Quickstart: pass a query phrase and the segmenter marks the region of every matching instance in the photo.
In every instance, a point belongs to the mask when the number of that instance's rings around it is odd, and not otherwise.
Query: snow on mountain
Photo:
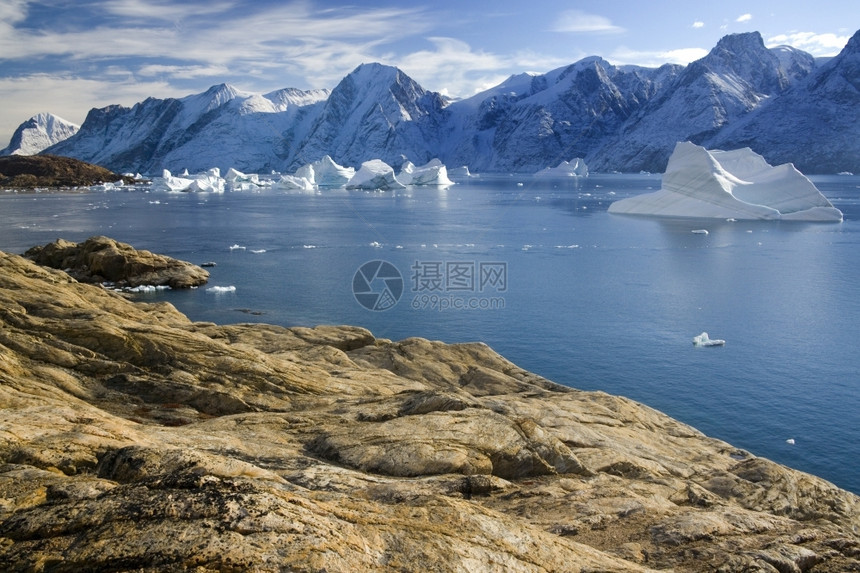
[[[677,77],[674,82],[639,110],[623,128],[618,137],[610,138],[594,157],[584,156],[594,170],[615,169],[618,164],[628,171],[663,171],[675,142],[688,140],[697,143],[707,142],[725,126],[752,112],[768,99],[778,95],[808,74],[813,61],[803,57],[799,51],[788,52],[780,50],[776,53],[766,48],[758,31],[724,36],[706,57],[689,64]]]
[[[670,66],[654,70],[634,67],[618,68],[597,57],[589,57],[569,66],[554,70],[546,74],[513,76],[500,86],[449,106],[455,125],[450,131],[447,149],[440,153],[440,158],[447,164],[468,164],[473,171],[508,171],[533,172],[574,157],[586,157],[607,138],[617,133],[630,116],[659,91],[664,83],[670,81],[679,68]]]
[[[370,158],[378,158],[387,163],[400,163],[405,156],[423,163],[432,159],[444,102],[440,94],[428,92],[397,68],[375,64],[362,64],[349,74],[333,89],[307,134],[290,158],[290,163],[294,165],[312,162],[324,155],[330,155],[340,163],[354,165]]]
[[[179,99],[148,99],[130,108],[115,106],[92,110],[78,133],[47,150],[102,165],[119,172],[159,173],[162,169],[204,171],[212,167],[250,172],[292,171],[328,156],[338,164],[354,168],[373,158],[395,166],[408,160],[420,166],[437,157],[446,165],[466,166],[471,172],[536,172],[581,157],[592,171],[662,172],[677,141],[689,141],[712,148],[749,147],[776,163],[793,161],[808,173],[860,171],[859,41],[855,34],[841,55],[821,64],[806,53],[789,47],[766,48],[758,32],[724,36],[707,56],[687,66],[666,65],[656,69],[615,65],[594,56],[544,74],[521,73],[478,95],[451,103],[439,93],[429,92],[396,67],[364,63],[349,74],[332,90],[280,90],[261,95],[244,92],[225,84]]]
[[[91,110],[77,135],[52,147],[51,153],[70,156],[101,165],[108,165],[120,172],[158,173],[161,169],[203,171],[214,166],[226,170],[233,166],[242,171],[266,171],[282,168],[295,140],[302,136],[301,130],[309,109],[324,102],[328,91],[301,92],[297,90],[283,90],[264,96],[240,91],[230,85],[220,84],[204,92],[179,99],[148,99],[129,108],[115,105]]]
[[[856,32],[840,54],[812,72],[804,82],[799,83],[780,97],[761,107],[758,112],[728,126],[713,138],[713,144],[725,148],[743,147],[747,146],[760,153],[772,163],[793,162],[801,171],[811,173],[837,173],[845,171],[860,173],[860,32]]]
[[[71,137],[79,130],[80,126],[49,113],[40,113],[21,124],[14,133],[8,146],[0,151],[0,155],[34,155],[56,143]]]

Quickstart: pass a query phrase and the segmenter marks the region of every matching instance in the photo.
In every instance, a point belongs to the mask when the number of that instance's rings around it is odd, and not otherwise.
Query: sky
[[[245,92],[264,93],[284,88],[332,88],[360,63],[377,62],[398,67],[425,88],[456,98],[468,97],[521,72],[543,73],[596,54],[617,65],[630,64],[654,67],[667,63],[685,64],[705,56],[723,35],[759,31],[768,47],[786,43],[820,57],[836,55],[860,26],[855,0],[727,0],[696,2],[685,0],[604,0],[585,3],[574,0],[417,0],[394,2],[366,0],[60,0],[48,1],[0,0],[0,149],[7,144],[18,124],[43,111],[81,125],[90,109],[115,104],[130,106],[147,98],[181,97],[202,92],[215,84],[228,83]]]

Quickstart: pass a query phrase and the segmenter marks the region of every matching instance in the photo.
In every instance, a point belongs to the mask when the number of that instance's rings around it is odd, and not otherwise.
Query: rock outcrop
[[[120,175],[105,168],[72,158],[48,155],[33,156],[12,155],[8,156],[0,156],[0,188],[29,189],[39,187],[85,187],[114,182],[134,183],[134,178]]]
[[[193,323],[167,303],[139,303],[18,256],[0,253],[0,569],[7,571],[650,571],[847,571],[860,569],[860,498],[825,481],[744,452],[628,399],[562,387],[521,369],[479,343],[450,345],[415,338],[392,343],[357,327],[284,328],[270,325]]]
[[[138,250],[127,244],[102,236],[94,236],[81,243],[76,243],[60,239],[42,246],[32,247],[24,255],[41,265],[65,271],[78,281],[90,283],[113,283],[120,287],[136,287],[144,285],[167,286],[174,288],[187,288],[206,284],[210,273],[199,266],[145,250]]]

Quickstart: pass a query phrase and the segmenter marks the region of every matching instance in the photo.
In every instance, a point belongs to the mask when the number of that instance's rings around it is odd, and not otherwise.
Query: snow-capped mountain
[[[51,146],[72,136],[79,130],[80,126],[49,113],[40,113],[21,124],[14,133],[8,146],[0,151],[0,155],[34,155]]]
[[[439,94],[426,91],[399,69],[379,64],[362,64],[348,75],[334,88],[312,124],[309,131],[290,156],[290,163],[296,165],[309,163],[329,154],[340,164],[359,165],[368,159],[381,159],[387,163],[399,166],[406,157],[416,163],[423,164],[433,158],[438,147],[439,129],[443,121],[444,100]]]
[[[324,103],[329,95],[328,90],[305,91],[288,89],[262,95],[242,92],[227,84],[219,84],[204,92],[179,99],[148,99],[131,107],[113,106],[91,110],[77,135],[51,147],[50,153],[71,156],[111,168],[118,172],[157,173],[163,168],[201,170],[215,166],[260,172],[282,168],[292,150],[291,142],[301,140],[310,110]]]
[[[446,148],[439,156],[450,165],[468,165],[472,171],[536,171],[576,157],[587,157],[621,129],[632,115],[673,80],[681,67],[665,66],[655,70],[635,67],[619,68],[598,57],[591,57],[543,75],[515,75],[496,88],[448,106],[453,126],[448,135]]]
[[[798,50],[766,49],[759,32],[725,36],[707,56],[690,64],[678,74],[674,82],[640,109],[615,136],[604,142],[603,148],[584,156],[591,168],[598,170],[615,169],[618,164],[628,171],[663,171],[676,142],[683,141],[709,145],[712,138],[724,127],[753,112],[765,101],[781,94],[793,84],[803,80],[814,66],[814,58]]]
[[[713,138],[713,143],[723,148],[750,147],[757,150],[772,164],[791,162],[804,173],[835,173],[846,171],[860,173],[860,70],[860,31],[853,36],[840,54],[812,72],[806,80],[795,85],[783,95],[762,106],[760,110],[728,126]]]
[[[92,110],[77,134],[49,148],[47,152],[75,157],[124,172],[158,173],[163,167],[173,171],[235,168],[245,172],[290,171],[328,155],[339,164],[356,167],[366,160],[379,159],[398,167],[405,158],[419,165],[437,157],[450,167],[468,166],[472,172],[495,171],[533,172],[582,156],[592,171],[663,171],[677,141],[690,141],[712,149],[748,146],[772,163],[793,162],[806,173],[860,172],[860,32],[856,33],[840,55],[818,66],[810,54],[788,47],[766,48],[758,32],[725,36],[707,56],[685,67],[668,65],[655,69],[614,65],[594,56],[544,74],[519,74],[480,94],[452,103],[439,94],[424,89],[399,69],[379,64],[360,65],[332,90],[305,91],[289,89],[262,95],[242,92],[228,85],[214,86],[205,92],[178,99],[148,99],[130,108],[115,106]]]

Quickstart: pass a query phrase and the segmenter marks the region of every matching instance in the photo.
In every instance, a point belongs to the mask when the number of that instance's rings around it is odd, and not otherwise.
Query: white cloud
[[[753,18],[752,14],[748,13],[746,13],[736,18],[736,22],[741,23],[750,22]]]
[[[610,20],[603,16],[588,13],[578,10],[568,10],[561,13],[551,30],[557,32],[584,33],[620,33],[626,31],[622,28],[612,24]]]
[[[702,28],[705,26],[704,22],[700,21],[694,21],[692,25],[692,27],[696,29],[701,28]]]
[[[28,2],[25,0],[4,0],[0,5],[0,24],[13,24],[23,21],[27,15],[27,6]]]
[[[625,47],[620,47],[615,50],[606,59],[616,65],[637,65],[647,67],[658,67],[667,63],[686,65],[707,55],[708,50],[700,48],[682,48],[673,50],[655,51],[642,51],[632,50]]]
[[[192,2],[186,1],[179,3],[174,1],[136,0],[109,0],[102,2],[101,7],[107,12],[121,17],[173,21],[189,18],[197,18],[203,15],[224,13],[234,6],[229,2],[215,2],[208,0],[201,2]]]
[[[819,57],[835,56],[844,48],[850,38],[848,35],[842,36],[831,33],[818,34],[811,32],[792,32],[792,33],[773,36],[768,38],[765,43],[767,47],[773,47],[779,45],[788,45],[808,52],[814,56]]]
[[[197,66],[164,65],[158,64],[150,64],[138,68],[136,74],[142,77],[157,77],[155,76],[185,79],[191,78],[224,76],[229,74],[229,69],[223,66],[207,66],[203,65]]]
[[[430,37],[433,49],[417,51],[398,58],[393,57],[383,59],[383,63],[397,66],[427,89],[457,97],[467,97],[476,93],[497,85],[511,74],[510,70],[539,69],[544,71],[570,63],[570,61],[551,58],[528,52],[520,52],[504,55],[481,51],[474,51],[469,44],[458,39],[446,37]]]

